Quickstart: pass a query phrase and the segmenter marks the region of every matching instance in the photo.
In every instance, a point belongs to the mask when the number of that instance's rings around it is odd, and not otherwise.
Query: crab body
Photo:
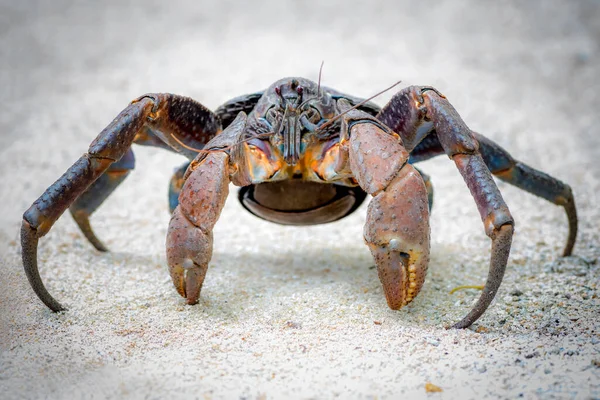
[[[265,91],[249,114],[242,138],[249,138],[241,150],[246,154],[245,166],[251,182],[240,190],[239,199],[247,210],[264,219],[281,224],[306,225],[335,221],[350,214],[365,200],[366,194],[359,186],[348,165],[348,153],[341,143],[348,138],[341,135],[340,123],[333,123],[323,129],[319,129],[341,114],[336,102],[344,99],[350,104],[356,103],[356,99],[344,96],[320,87],[312,81],[300,78],[291,78],[277,81]],[[363,108],[370,111],[377,110],[376,106],[371,105]]]
[[[91,229],[89,217],[134,167],[131,143],[171,149],[188,157],[189,162],[177,170],[169,185],[169,204],[172,215],[167,236],[167,261],[175,288],[191,305],[197,302],[212,254],[212,231],[227,197],[230,183],[240,187],[238,198],[246,209],[258,217],[281,224],[306,225],[335,221],[352,213],[371,194],[363,236],[373,256],[389,307],[397,310],[417,297],[424,282],[429,260],[429,216],[433,195],[430,179],[411,164],[445,153],[453,160],[470,190],[480,213],[485,230],[493,244],[488,278],[480,298],[471,311],[455,327],[467,327],[480,317],[492,301],[502,280],[510,249],[514,222],[492,176],[497,177],[563,207],[569,220],[569,235],[564,255],[570,254],[575,243],[577,224],[575,202],[569,186],[512,158],[504,149],[483,136],[471,131],[445,97],[432,87],[413,86],[400,90],[384,108],[302,78],[283,78],[264,91],[232,99],[213,112],[191,99],[171,94],[147,94],[133,101],[92,143],[88,151],[24,213],[21,235],[24,268],[34,291],[47,306],[56,312],[65,309],[47,291],[40,278],[37,266],[37,242],[68,207],[84,234],[99,251],[107,250]]]

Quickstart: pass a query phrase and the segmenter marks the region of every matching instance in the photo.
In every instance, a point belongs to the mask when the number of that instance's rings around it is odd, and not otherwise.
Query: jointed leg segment
[[[102,251],[109,251],[106,247],[97,237],[92,229],[89,219],[91,215],[125,179],[135,165],[135,160],[133,152],[130,148],[119,161],[112,163],[104,173],[85,191],[81,194],[69,208],[72,216],[84,235],[97,250]]]
[[[570,186],[551,176],[514,159],[507,151],[493,141],[473,131],[473,137],[479,142],[479,151],[487,167],[494,176],[508,183],[546,200],[565,209],[569,227],[567,242],[563,252],[563,256],[571,255],[576,239],[578,227],[577,213],[574,197]],[[433,129],[433,124],[427,116],[425,108],[402,112],[395,103],[410,105],[410,99],[417,103],[418,92],[419,88],[412,87],[404,90],[397,94],[392,102],[382,110],[382,114],[377,117],[390,126],[399,129],[407,129],[408,133],[402,135],[413,141],[414,148],[411,153],[410,163],[417,163],[445,153],[437,134]],[[402,123],[394,122],[398,118]],[[394,104],[396,108],[392,108],[390,104]]]
[[[95,236],[89,223],[89,216],[108,196],[124,178],[128,171],[133,168],[134,160],[130,147],[133,142],[148,144],[148,132],[157,137],[177,152],[181,147],[172,137],[177,136],[179,140],[200,147],[209,141],[220,129],[219,122],[215,115],[201,105],[188,98],[167,94],[154,94],[140,97],[119,114],[94,140],[86,153],[69,168],[66,173],[45,191],[24,214],[21,232],[22,252],[24,269],[32,287],[40,299],[53,311],[65,310],[46,290],[39,275],[37,263],[37,247],[39,238],[45,235],[66,209],[70,207],[73,217],[85,235],[98,250],[107,250]]]
[[[535,195],[543,198],[557,205],[564,207],[568,220],[569,226],[569,230],[567,242],[563,252],[563,256],[567,256],[571,254],[576,240],[578,224],[577,215],[574,197],[570,186],[558,180],[519,161],[513,159],[507,151],[489,139],[481,135],[475,133],[474,135],[480,144],[480,152],[488,167],[493,174],[500,179],[517,187]]]

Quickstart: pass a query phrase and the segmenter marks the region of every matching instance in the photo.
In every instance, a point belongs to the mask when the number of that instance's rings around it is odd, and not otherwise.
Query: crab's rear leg
[[[569,256],[572,252],[577,237],[578,223],[576,207],[574,197],[570,186],[549,175],[512,158],[508,152],[496,143],[480,134],[474,133],[474,137],[478,140],[480,146],[479,150],[487,166],[494,175],[504,181],[528,192],[543,198],[557,205],[564,207],[568,219],[569,227],[567,242],[563,251],[563,256]]]
[[[107,169],[86,191],[81,194],[69,208],[71,215],[81,230],[84,235],[95,248],[100,251],[108,251],[107,247],[98,239],[93,230],[89,220],[90,216],[109,196],[124,180],[130,172],[135,167],[135,160],[133,152],[130,148],[121,159],[111,164]]]
[[[430,214],[433,206],[434,198],[434,192],[433,187],[430,176],[418,168],[414,167],[415,169],[421,176],[426,188],[428,201],[429,210]]]
[[[571,254],[576,241],[578,226],[577,214],[575,201],[571,187],[567,184],[512,157],[509,152],[488,138],[472,131],[474,137],[479,143],[479,151],[487,167],[493,175],[506,182],[539,197],[543,198],[552,203],[564,207],[569,227],[567,241],[563,251],[563,257]],[[411,153],[410,162],[419,162],[445,153],[436,135],[430,135],[422,140]]]
[[[169,183],[168,194],[168,201],[170,213],[172,214],[179,203],[179,196],[184,184],[184,176],[187,169],[191,162],[186,162],[178,168],[175,171]]]
[[[113,122],[106,127],[91,144],[87,153],[80,158],[52,185],[40,196],[24,214],[21,232],[22,255],[24,268],[29,281],[36,294],[52,311],[61,311],[65,308],[50,295],[44,286],[38,271],[37,260],[38,239],[45,235],[67,208],[74,204],[72,211],[77,222],[88,238],[94,239],[101,245],[89,227],[89,214],[102,202],[121,180],[118,171],[127,166],[130,148],[137,135],[142,134],[145,128],[151,129],[156,141],[160,140],[174,150],[186,153],[172,136],[178,136],[178,140],[197,147],[209,141],[220,127],[215,115],[198,103],[190,99],[168,94],[148,94],[137,99],[118,115]],[[91,185],[106,172],[108,184]],[[81,201],[75,201],[82,193],[84,197]],[[116,173],[117,177],[111,179],[111,173]]]

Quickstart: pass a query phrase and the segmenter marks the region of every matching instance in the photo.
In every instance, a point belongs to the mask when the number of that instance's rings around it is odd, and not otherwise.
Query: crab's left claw
[[[365,119],[363,115],[350,113],[347,119],[349,138],[349,155],[350,167],[361,188],[373,196],[368,209],[364,233],[365,239],[377,264],[378,273],[389,307],[395,310],[399,309],[413,300],[420,291],[425,279],[429,258],[429,241],[430,237],[428,196],[424,182],[419,173],[407,162],[408,154],[397,135],[386,130],[376,121]]]
[[[366,241],[376,262],[379,277],[383,287],[387,302],[390,308],[396,310],[411,302],[420,291],[424,282],[427,270],[429,258],[429,216],[426,189],[420,175],[407,163],[391,183],[382,191],[375,195],[369,205],[364,233]]]

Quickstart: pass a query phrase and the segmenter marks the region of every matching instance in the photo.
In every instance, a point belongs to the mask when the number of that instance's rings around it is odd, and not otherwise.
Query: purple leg
[[[434,130],[441,146],[446,154],[453,159],[474,198],[484,225],[486,234],[492,239],[492,251],[487,282],[477,303],[465,318],[453,326],[457,328],[464,328],[469,326],[483,314],[493,300],[502,281],[511,245],[514,221],[478,149],[478,142],[451,104],[433,88],[425,87],[410,87],[395,95],[381,112],[378,119],[399,133],[407,149],[411,151]]]
[[[72,211],[77,222],[87,236],[91,232],[88,217],[119,183],[119,178],[111,178],[111,174],[127,164],[131,143],[146,141],[148,130],[176,151],[181,151],[182,147],[173,139],[174,135],[182,142],[198,147],[208,142],[221,128],[215,115],[198,103],[190,99],[170,94],[149,94],[139,98],[122,111],[113,122],[106,127],[91,144],[88,151],[36,200],[24,214],[21,232],[22,254],[24,269],[32,287],[40,299],[53,311],[60,311],[66,309],[48,293],[40,277],[37,264],[37,252],[38,240],[47,233],[65,210],[74,204]],[[102,181],[97,185],[91,185],[106,172],[108,183]],[[83,195],[82,200],[76,200]]]
[[[183,186],[184,182],[184,176],[187,169],[190,163],[188,161],[180,167],[176,169],[169,183],[168,196],[169,209],[171,214],[172,214],[179,203],[179,196]]]
[[[567,216],[569,228],[567,242],[563,251],[563,256],[569,256],[572,252],[577,237],[578,225],[577,212],[574,197],[570,186],[551,176],[535,169],[515,159],[504,149],[494,142],[482,135],[472,131],[474,137],[479,143],[479,151],[487,167],[494,176],[508,183],[557,205],[564,207]],[[429,134],[412,150],[410,162],[415,163],[445,153],[436,134]]]

